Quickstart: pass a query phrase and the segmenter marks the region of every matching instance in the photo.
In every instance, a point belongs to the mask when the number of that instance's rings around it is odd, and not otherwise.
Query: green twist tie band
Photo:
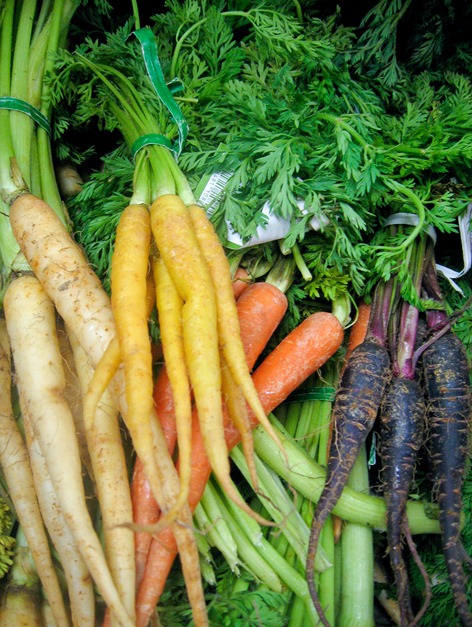
[[[132,145],[131,149],[133,158],[134,158],[137,152],[146,146],[151,145],[160,145],[165,147],[172,151],[176,151],[172,143],[166,136],[158,134],[147,134],[141,136],[136,139]]]
[[[373,433],[372,436],[372,442],[369,454],[368,463],[369,467],[375,466],[377,459],[377,449],[376,442],[377,438],[375,433]]]
[[[184,86],[182,82],[179,78],[175,77],[177,78],[172,79],[168,84],[167,82],[167,86],[169,90],[172,94],[177,93],[184,90]]]
[[[6,97],[0,97],[0,109],[6,109],[24,113],[31,117],[34,121],[37,124],[51,136],[51,127],[49,121],[44,114],[42,114],[39,110],[29,103],[25,101],[12,97],[4,96]]]
[[[302,402],[316,400],[333,402],[335,398],[336,390],[331,387],[321,387],[304,390],[300,390],[293,393],[288,397],[287,402]]]
[[[182,89],[182,85],[179,80],[174,79],[168,86],[165,80],[161,67],[158,56],[157,48],[153,32],[148,28],[142,28],[132,32],[136,36],[140,43],[144,62],[149,77],[157,95],[168,110],[177,126],[179,136],[177,141],[172,145],[166,137],[159,135],[154,135],[154,141],[145,141],[143,145],[148,145],[155,142],[159,145],[165,145],[178,155],[180,155],[186,140],[188,132],[188,125],[178,105],[172,96],[172,92]],[[133,143],[133,154],[143,146],[139,146],[141,137]],[[163,140],[167,140],[170,145],[166,145]],[[143,136],[149,139],[150,136]]]

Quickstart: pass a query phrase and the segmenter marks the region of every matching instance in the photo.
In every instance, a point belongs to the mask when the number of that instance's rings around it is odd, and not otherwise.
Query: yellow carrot
[[[221,355],[222,371],[222,387],[224,400],[229,417],[241,435],[241,443],[254,490],[258,490],[258,481],[254,453],[254,445],[251,426],[245,398],[240,387],[236,383],[228,366],[227,366],[223,355]]]
[[[98,406],[106,390],[117,373],[122,361],[120,347],[118,337],[115,335],[109,343],[102,356],[91,374],[83,394],[83,418],[86,430],[94,429],[95,414]],[[154,307],[155,295],[155,285],[152,273],[148,273],[147,280],[146,309],[147,313],[146,317],[150,316]],[[85,351],[73,332],[69,332],[74,349],[74,354],[79,355],[79,349],[84,353],[80,355],[80,363],[82,368],[87,367],[83,360],[86,355]],[[112,406],[112,399],[108,398],[106,402],[110,407],[110,411]]]
[[[192,221],[188,209],[177,195],[167,194],[159,197],[151,206],[151,221],[154,238],[159,252],[183,301],[182,314],[183,339],[186,362],[198,412],[202,435],[209,460],[212,468],[229,497],[245,511],[262,524],[272,524],[252,510],[241,497],[231,480],[228,452],[225,440],[222,405],[221,362],[220,364],[216,297],[212,278],[194,232]]]
[[[148,208],[143,205],[129,205],[123,210],[116,232],[115,246],[111,264],[111,301],[125,381],[125,395],[127,407],[126,421],[136,452],[144,466],[151,489],[156,500],[163,511],[168,509],[162,499],[162,485],[163,477],[158,465],[162,456],[169,455],[167,448],[155,454],[151,427],[151,414],[154,408],[153,391],[152,354],[149,334],[146,301],[151,235],[150,218]]]
[[[191,433],[192,411],[191,392],[184,351],[182,320],[183,301],[176,288],[162,257],[154,254],[152,262],[156,288],[156,301],[160,334],[166,368],[172,391],[180,460],[180,493],[175,507],[180,508],[187,501],[191,470]]]
[[[121,362],[121,356],[118,338],[114,337],[110,342],[102,357],[98,362],[96,367],[90,380],[83,398],[83,409],[84,421],[86,430],[90,430],[94,428],[95,414],[100,401],[113,378],[117,372]]]
[[[283,446],[273,429],[262,406],[247,365],[245,353],[241,337],[238,314],[233,290],[230,266],[223,248],[212,224],[208,219],[204,210],[196,205],[190,205],[189,211],[199,244],[209,268],[214,285],[216,295],[219,336],[223,354],[236,384],[240,386],[247,401],[256,417],[283,452]]]

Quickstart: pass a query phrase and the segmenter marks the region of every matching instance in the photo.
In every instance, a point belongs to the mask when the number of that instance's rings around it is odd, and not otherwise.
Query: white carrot
[[[80,383],[76,369],[73,352],[70,341],[62,320],[58,318],[56,328],[60,350],[63,361],[65,380],[64,397],[71,411],[74,422],[79,449],[82,462],[91,479],[93,480],[93,472],[92,465],[88,448],[83,412],[82,393]]]
[[[72,415],[63,395],[65,380],[55,326],[55,312],[53,304],[36,277],[26,275],[13,281],[9,286],[5,295],[4,308],[16,371],[20,403],[23,415],[31,420],[31,425],[45,459],[64,516],[78,544],[101,595],[120,624],[132,627],[133,621],[126,611],[112,578],[98,537],[93,527],[87,508],[81,474],[81,464]]]
[[[87,355],[91,365],[95,368],[116,334],[116,330],[109,298],[89,264],[82,250],[73,240],[67,230],[51,208],[43,201],[31,194],[22,194],[10,205],[10,220],[14,234],[31,268],[68,327],[73,329],[78,341]],[[179,520],[172,527],[180,553],[190,601],[194,610],[195,624],[206,625],[206,612],[198,563],[198,552],[192,528],[192,519],[189,507],[184,507]],[[164,505],[163,510],[170,511],[175,502],[180,486],[179,478],[171,457],[168,455],[158,461],[165,466],[161,479],[157,501]],[[112,393],[126,424],[127,410],[123,372],[119,369],[111,384]],[[151,424],[155,450],[163,450],[166,442],[154,411],[151,411]]]
[[[69,625],[69,620],[62,594],[52,560],[49,545],[36,495],[31,465],[26,447],[13,414],[11,395],[11,372],[10,345],[5,321],[2,317],[0,324],[0,463],[16,513],[31,551],[40,580],[58,625]]]
[[[133,519],[130,488],[117,411],[109,392],[105,391],[101,401],[95,411],[93,423],[85,425],[86,434],[103,522],[105,547],[108,563],[116,585],[128,613],[133,617],[135,610],[135,571],[134,532],[127,526]],[[90,366],[85,353],[71,330],[67,329],[75,361],[76,369],[82,389],[82,394],[85,395],[93,375],[93,370]]]
[[[14,201],[10,208],[10,219],[13,231],[22,251],[34,273],[55,305],[59,314],[68,326],[73,329],[79,342],[87,354],[92,366],[95,367],[115,334],[115,327],[109,298],[97,276],[87,261],[83,251],[73,239],[53,210],[43,201],[31,194],[23,194]]]
[[[75,539],[64,517],[43,455],[31,424],[31,419],[24,417],[26,439],[34,477],[36,494],[39,502],[43,519],[62,566],[66,581],[72,621],[73,625],[77,627],[95,627],[95,594],[92,579]]]

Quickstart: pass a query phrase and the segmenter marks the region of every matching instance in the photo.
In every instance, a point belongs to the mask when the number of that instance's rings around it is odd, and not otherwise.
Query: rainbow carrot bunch
[[[247,405],[276,439],[256,393],[244,355],[232,286],[232,277],[227,257],[212,225],[203,210],[197,205],[189,184],[175,161],[169,141],[162,133],[155,109],[160,99],[156,96],[153,110],[140,90],[118,64],[112,67],[105,63],[108,47],[91,45],[88,55],[84,50],[64,57],[56,80],[61,81],[64,73],[83,72],[96,88],[94,96],[107,104],[101,110],[107,121],[118,126],[135,157],[134,179],[129,204],[123,211],[119,222],[111,265],[111,302],[117,330],[114,361],[108,353],[106,358],[107,368],[99,363],[93,387],[104,390],[114,372],[123,363],[127,424],[137,454],[145,468],[153,494],[166,516],[158,525],[170,524],[180,511],[188,496],[191,407],[195,403],[208,456],[213,470],[235,501],[249,513],[249,508],[236,492],[230,478],[230,468],[224,436],[223,402],[228,400],[231,420],[238,425],[247,440],[250,435],[247,418]],[[158,465],[171,458],[158,446],[163,443],[160,426],[153,413],[151,344],[148,329],[149,312],[146,303],[148,272],[152,274],[164,358],[176,405],[176,420],[179,449],[182,453],[178,499],[172,507],[161,486],[168,470]],[[145,60],[152,59],[153,36],[147,28],[134,32],[143,47]],[[87,419],[91,421],[98,393],[87,404]],[[123,51],[129,54],[130,44],[123,44]],[[100,375],[103,383],[96,383]]]
[[[257,477],[251,457],[253,420],[264,427],[283,453],[283,446],[268,420],[246,360],[228,259],[215,231],[204,210],[197,205],[189,184],[176,162],[168,139],[162,135],[158,113],[150,108],[138,85],[116,64],[112,67],[106,64],[107,44],[62,57],[56,81],[63,80],[62,73],[80,71],[82,81],[95,87],[94,97],[106,104],[100,108],[108,123],[118,126],[135,158],[134,178],[128,205],[123,209],[119,220],[111,263],[111,305],[115,334],[94,364],[95,371],[84,399],[84,422],[91,427],[96,422],[96,409],[103,393],[109,386],[131,437],[132,443],[161,516],[151,524],[133,524],[134,531],[153,533],[169,528],[176,540],[196,624],[206,624],[205,608],[199,570],[197,544],[192,530],[189,500],[196,432],[203,446],[204,456],[228,496],[249,515],[262,524],[273,524],[248,506],[232,483],[225,425],[233,425],[243,442],[253,485],[257,490]],[[148,325],[149,314],[156,305],[164,361],[175,412],[175,430],[179,454],[178,475],[167,444],[164,430],[154,406],[151,340]],[[145,50],[144,56],[149,53],[149,30],[135,32]],[[332,315],[336,327],[335,344],[337,348],[342,340],[342,324]],[[123,44],[123,52],[129,54],[129,44]]]
[[[134,535],[143,531],[172,539],[164,570],[172,563],[174,541],[179,554],[195,624],[208,625],[192,514],[212,470],[232,501],[261,524],[275,524],[251,509],[230,480],[229,450],[241,439],[254,488],[259,487],[253,459],[252,429],[260,423],[284,458],[283,444],[266,417],[274,402],[289,393],[287,386],[266,405],[249,371],[263,346],[249,348],[251,366],[243,342],[230,265],[212,224],[196,202],[188,182],[177,165],[170,142],[161,132],[162,114],[149,107],[130,78],[109,63],[100,58],[100,46],[87,56],[84,46],[74,55],[63,54],[55,80],[63,80],[62,72],[81,71],[79,85],[90,85],[107,122],[120,129],[134,157],[134,175],[128,203],[122,210],[116,231],[111,268],[111,298],[106,292],[81,249],[72,238],[51,170],[39,186],[14,145],[11,118],[7,116],[7,139],[1,159],[2,189],[14,245],[11,257],[16,264],[3,300],[6,334],[4,361],[8,367],[11,352],[24,426],[24,440],[10,419],[18,445],[15,457],[25,463],[23,475],[8,475],[8,480],[28,488],[27,498],[12,486],[15,504],[57,623],[88,625],[97,623],[95,587],[107,608],[107,620],[120,625],[133,625],[147,615],[141,609],[135,617],[136,584]],[[178,449],[178,465],[174,461],[165,426],[155,407],[149,316],[156,308]],[[119,416],[123,419],[159,515],[145,525],[134,521]],[[326,313],[329,339],[320,359],[326,360],[340,347],[344,327],[335,316]],[[92,483],[103,526],[104,547],[89,511],[83,469]],[[64,568],[65,596],[52,566],[48,536]],[[14,4],[9,2],[1,38],[13,34]],[[282,318],[288,302],[281,292],[268,287],[280,302],[277,313]],[[294,386],[313,364],[288,376]],[[50,20],[58,28],[64,28],[59,7]],[[199,486],[194,490],[195,471],[200,471]],[[35,17],[32,6],[24,19]],[[69,6],[62,19],[71,19]],[[279,318],[268,325],[272,333]],[[47,138],[40,136],[44,144],[50,150]],[[123,41],[124,52],[132,48]]]

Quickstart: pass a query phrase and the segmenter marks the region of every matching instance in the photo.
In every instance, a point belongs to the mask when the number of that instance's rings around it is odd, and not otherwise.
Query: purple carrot
[[[383,485],[387,512],[386,517],[387,537],[390,561],[394,576],[401,619],[401,625],[413,625],[416,621],[413,615],[410,596],[410,588],[407,567],[404,557],[403,545],[404,535],[409,533],[406,511],[406,503],[414,475],[417,458],[424,439],[426,409],[423,391],[416,378],[416,360],[415,349],[419,339],[419,309],[408,301],[400,301],[390,318],[390,347],[393,354],[393,370],[394,376],[387,389],[385,399],[380,411],[380,431]],[[426,253],[426,243],[422,237],[411,252],[409,263],[412,283],[419,299],[425,268],[425,260],[430,258]],[[413,557],[417,559],[416,550]],[[418,564],[421,570],[422,564]]]
[[[462,491],[468,454],[468,450],[471,414],[470,393],[467,358],[462,343],[452,331],[448,331],[428,347],[423,354],[423,360],[429,405],[428,417],[433,474],[439,502],[439,518],[443,550],[456,608],[463,626],[468,627],[472,626],[472,614],[468,602],[466,591],[467,574],[464,569],[464,561],[470,562],[462,543],[461,530]]]
[[[319,617],[325,627],[329,626],[317,593],[314,577],[314,563],[321,532],[324,524],[335,506],[345,486],[361,446],[365,441],[374,424],[389,375],[390,359],[387,349],[375,340],[368,339],[354,349],[348,361],[340,382],[333,408],[333,417],[334,425],[328,460],[326,482],[315,510],[309,541],[306,568],[306,574],[311,597]]]
[[[402,376],[393,377],[388,387],[385,399],[380,412],[380,426],[382,473],[387,513],[386,522],[390,562],[394,576],[402,625],[412,624],[413,618],[409,589],[409,581],[406,564],[403,554],[403,534],[408,525],[406,515],[406,505],[410,487],[412,482],[418,453],[423,441],[426,409],[422,390],[416,380]]]

